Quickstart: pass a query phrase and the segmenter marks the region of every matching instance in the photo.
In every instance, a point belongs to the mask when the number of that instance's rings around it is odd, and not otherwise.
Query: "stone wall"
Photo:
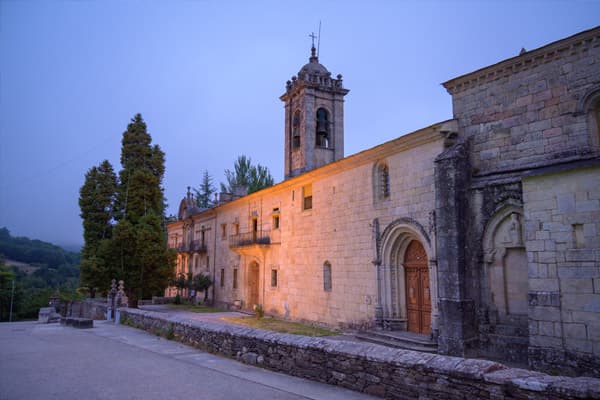
[[[88,318],[96,320],[101,320],[106,319],[106,315],[107,307],[106,299],[99,298],[97,299],[88,299],[84,301],[71,301],[67,306],[67,310],[64,316],[75,317],[79,317]]]
[[[433,159],[443,150],[442,139],[437,125],[402,137],[382,145],[285,181],[279,184],[193,216],[168,226],[170,245],[174,246],[173,236],[183,237],[183,226],[192,226],[195,241],[203,228],[207,249],[198,268],[192,265],[191,273],[209,273],[215,279],[210,298],[218,305],[231,305],[240,300],[245,309],[259,302],[268,314],[277,315],[294,320],[325,324],[338,327],[369,328],[375,324],[375,308],[380,295],[377,269],[373,264],[378,258],[377,240],[373,222],[376,218],[382,232],[399,220],[411,221],[413,231],[426,231],[429,240],[421,239],[431,261],[435,261],[434,234],[432,213],[434,209],[434,176]],[[386,162],[389,166],[389,194],[385,199],[375,200],[373,171],[377,162]],[[268,236],[270,244],[232,247],[230,241],[237,225],[239,234],[250,235],[254,218],[257,222],[258,234]],[[405,297],[404,285],[393,292],[389,291],[385,305],[396,309],[395,318],[406,320],[406,307],[401,307]],[[399,260],[384,260],[386,270],[399,270],[402,258],[398,251],[387,250]],[[303,209],[303,189],[308,184],[312,189],[312,209]],[[332,288],[324,291],[324,263],[331,264]],[[435,264],[431,268],[432,296],[436,295]],[[432,319],[435,323],[437,303],[433,297]],[[272,270],[277,270],[277,284],[272,286]],[[279,229],[273,226],[273,215],[279,216]],[[252,268],[258,268],[257,276],[251,276]],[[404,281],[404,273],[400,270],[398,280]],[[209,269],[203,262],[209,257]],[[234,288],[234,273],[238,280]]]
[[[600,29],[592,30],[532,51],[444,84],[452,95],[454,116],[458,120],[460,136],[471,141],[471,163],[477,174],[486,174],[540,166],[598,154],[598,134],[590,131],[584,110],[579,109],[581,100],[595,90],[599,90],[600,72],[598,65],[600,61]]]
[[[537,369],[553,370],[558,369],[576,374],[600,375],[600,167],[591,167],[524,178],[523,191],[525,203],[527,253],[529,260],[529,325],[530,343],[529,354],[530,364]]]
[[[530,362],[534,367],[574,374],[599,374],[596,366],[598,339],[588,327],[600,318],[593,299],[593,278],[568,282],[560,279],[582,279],[584,274],[597,276],[597,265],[588,257],[579,264],[560,275],[555,257],[577,257],[581,254],[597,251],[588,238],[592,236],[590,224],[578,234],[593,247],[573,253],[563,244],[546,237],[554,229],[559,230],[553,234],[562,241],[573,235],[571,225],[562,221],[570,218],[559,209],[574,206],[575,198],[564,191],[557,199],[551,182],[546,183],[547,194],[538,188],[535,195],[525,196],[522,182],[549,169],[571,164],[571,168],[600,161],[599,129],[590,112],[600,97],[600,28],[597,27],[451,80],[443,84],[452,96],[454,116],[458,124],[458,140],[467,146],[470,167],[466,198],[461,205],[466,208],[466,224],[458,236],[465,244],[456,243],[465,260],[457,269],[458,282],[449,288],[459,294],[464,311],[472,306],[477,317],[473,320],[465,313],[460,327],[455,321],[454,331],[479,332],[476,339],[464,333],[457,343],[478,348],[479,355],[519,363]],[[510,225],[519,225],[519,231],[538,232],[539,237],[513,243],[507,230]],[[535,228],[523,212],[531,207],[547,216],[545,228]],[[458,210],[438,208],[436,215],[441,224]],[[592,206],[596,200],[580,197],[583,208]],[[528,281],[530,293],[518,283]],[[589,186],[598,181],[587,175]],[[564,320],[577,325],[563,326]],[[448,256],[439,253],[440,260]]]
[[[122,312],[122,321],[128,324],[210,352],[234,358],[269,369],[386,398],[434,398],[453,399],[476,398],[511,399],[600,399],[600,380],[593,378],[572,378],[555,376],[519,369],[513,369],[491,361],[443,356],[389,348],[377,345],[275,333],[248,328],[188,320],[146,311],[128,309]]]

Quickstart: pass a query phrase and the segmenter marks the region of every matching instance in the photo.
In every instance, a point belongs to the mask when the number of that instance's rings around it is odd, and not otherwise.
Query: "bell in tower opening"
[[[284,174],[286,179],[335,161],[344,157],[344,137],[343,114],[344,96],[350,91],[343,87],[342,76],[338,74],[334,79],[330,73],[319,61],[313,44],[308,63],[301,68],[297,75],[292,77],[286,84],[286,91],[280,98],[285,104],[285,159]]]

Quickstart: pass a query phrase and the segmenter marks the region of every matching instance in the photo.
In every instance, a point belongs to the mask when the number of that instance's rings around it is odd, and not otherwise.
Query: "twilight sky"
[[[153,139],[166,153],[165,195],[169,204],[168,213],[175,213],[187,186],[199,186],[202,172],[208,170],[217,186],[238,155],[243,154],[268,167],[278,183],[283,178],[283,104],[278,98],[285,91],[285,82],[308,61],[311,33],[322,20],[320,60],[334,76],[341,72],[346,88],[351,90],[345,102],[345,155],[349,155],[415,130],[452,117],[451,98],[439,83],[519,54],[521,47],[530,50],[595,26],[600,22],[600,1],[326,1],[98,1],[0,1],[0,227],[6,226],[14,234],[69,245],[83,243],[77,196],[87,170],[107,158],[118,172],[121,136],[134,113],[142,113]]]

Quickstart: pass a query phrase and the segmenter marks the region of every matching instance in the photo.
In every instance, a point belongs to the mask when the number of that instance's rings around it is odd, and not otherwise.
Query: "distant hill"
[[[83,248],[83,244],[58,244],[59,246],[65,250],[70,251],[68,252],[80,253],[82,248]]]
[[[37,266],[45,266],[49,268],[57,268],[64,265],[78,265],[80,261],[80,253],[69,251],[50,243],[39,240],[22,237],[12,237],[8,229],[5,227],[0,229],[0,253],[7,259],[29,264],[34,264]]]
[[[7,228],[0,228],[0,321],[8,321],[10,304],[13,304],[13,320],[28,319],[36,319],[39,308],[47,306],[49,297],[59,290],[61,297],[72,296],[79,285],[79,273],[80,253],[68,251],[56,245],[39,240],[34,240],[24,237],[13,237]],[[17,283],[13,291],[13,282]]]
[[[5,259],[4,262],[7,267],[14,267],[17,269],[22,271],[27,274],[30,274],[41,268],[38,266],[9,259]]]

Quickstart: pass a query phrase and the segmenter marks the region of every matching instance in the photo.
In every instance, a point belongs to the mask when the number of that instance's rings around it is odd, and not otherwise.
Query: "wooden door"
[[[406,297],[408,324],[408,331],[423,334],[429,334],[431,322],[431,301],[429,279],[427,256],[423,247],[418,241],[413,240],[408,246],[405,255],[404,263],[406,283]]]
[[[255,304],[259,304],[259,267],[257,263],[253,263],[249,266],[248,277],[248,301],[247,308],[252,309]]]

